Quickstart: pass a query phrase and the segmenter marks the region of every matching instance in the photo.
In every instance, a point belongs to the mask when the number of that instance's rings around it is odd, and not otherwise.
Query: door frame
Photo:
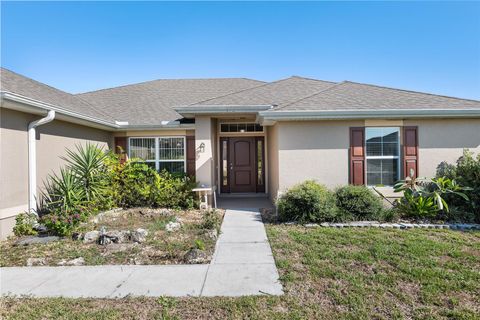
[[[230,155],[230,144],[231,138],[253,138],[255,154],[255,167],[254,171],[255,183],[255,187],[256,191],[251,193],[261,193],[268,194],[268,167],[267,150],[266,142],[267,138],[266,134],[230,134],[221,134],[218,131],[217,140],[217,157],[218,161],[216,161],[218,167],[217,174],[218,174],[217,187],[219,194],[224,193],[231,193],[230,182],[230,174],[227,175],[227,186],[223,186],[223,168],[222,164],[223,158],[223,140],[227,143],[226,149],[229,157]],[[260,139],[263,146],[262,150],[263,162],[263,169],[262,173],[263,177],[263,185],[258,185],[257,162],[256,164],[258,153],[257,144]],[[227,159],[227,167],[231,160]]]

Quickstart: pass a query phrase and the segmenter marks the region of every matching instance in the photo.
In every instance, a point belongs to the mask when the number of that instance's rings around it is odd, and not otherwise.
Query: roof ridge
[[[344,84],[349,81],[343,81],[335,83],[332,86],[314,93],[306,96],[302,98],[288,103],[278,108],[275,108],[271,111],[276,111],[284,108],[288,106],[299,102],[309,98],[316,95],[323,93],[329,90]]]
[[[264,81],[243,77],[228,77],[222,78],[218,77],[220,78],[162,78],[150,80],[142,81],[140,82],[127,84],[118,86],[99,89],[97,90],[82,92],[74,94],[76,96],[86,94],[95,93],[103,91],[112,90],[131,86],[138,85],[159,81],[168,81],[191,80],[222,80],[231,79],[229,80],[238,79],[242,79],[252,81],[265,83]]]
[[[246,91],[251,90],[276,83],[282,82],[290,79],[295,78],[314,81],[321,82],[326,82],[334,84],[337,84],[334,82],[321,80],[317,79],[309,78],[293,75],[286,78],[279,79],[271,82],[267,82],[261,85],[255,86],[250,88],[242,89],[242,90],[223,95],[208,99],[200,101],[197,102],[189,105],[190,106],[209,101],[219,98],[221,98],[240,93]]]
[[[406,89],[402,89],[384,86],[359,82],[351,81],[346,80],[345,83],[350,83],[369,86],[387,89],[406,92],[413,93],[424,94],[432,96],[448,98],[453,99],[463,100],[476,102],[480,102],[480,100],[456,97],[444,95],[418,91]]]
[[[290,77],[277,80],[270,82],[266,82],[260,85],[249,88],[244,89],[230,93],[223,95],[218,96],[213,98],[208,98],[210,99],[202,100],[188,105],[190,106],[195,105],[209,101],[219,98],[228,97],[226,96],[237,94],[245,91],[252,90],[257,88],[266,86],[271,84],[276,83],[290,79],[295,76],[290,76]]]
[[[290,77],[293,78],[298,78],[302,79],[315,81],[322,82],[326,82],[334,84],[338,83],[338,82],[326,80],[319,79],[307,77],[300,76],[294,75]]]

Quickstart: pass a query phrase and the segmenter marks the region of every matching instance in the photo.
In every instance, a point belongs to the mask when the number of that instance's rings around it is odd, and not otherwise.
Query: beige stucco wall
[[[271,129],[269,137],[278,135],[278,188],[281,192],[297,183],[310,179],[314,179],[332,188],[339,185],[347,184],[349,180],[348,169],[349,127],[366,125],[371,126],[418,126],[419,152],[419,172],[420,176],[434,177],[438,163],[445,161],[454,163],[462,154],[464,148],[468,148],[476,153],[480,152],[480,119],[435,119],[433,120],[372,121],[315,121],[293,122],[279,122]],[[275,154],[276,146],[269,141],[269,155]],[[269,184],[275,185],[274,171],[270,171]],[[279,133],[272,134],[275,130]],[[275,192],[273,186],[271,192]]]
[[[195,149],[198,150],[196,160],[196,179],[200,185],[211,186],[214,184],[214,157],[213,159],[214,151],[214,146],[215,142],[214,138],[215,128],[211,117],[203,116],[196,118],[195,129]]]
[[[283,192],[286,189],[296,184],[309,179],[314,179],[330,187],[334,187],[340,185],[348,183],[348,158],[349,136],[349,127],[356,126],[363,126],[364,121],[309,121],[307,122],[281,122],[277,123],[278,129],[279,169],[279,192]]]
[[[5,232],[11,230],[8,225],[12,223],[13,216],[27,209],[28,197],[28,148],[27,129],[28,123],[42,117],[0,107],[0,175],[1,179],[0,188],[0,224],[1,236],[5,236]],[[65,148],[74,149],[76,144],[89,142],[96,143],[103,147],[108,148],[112,141],[112,136],[110,132],[61,121],[55,120],[52,122],[37,128],[37,179],[38,187],[41,188],[48,174],[59,169],[65,163],[60,157],[65,155]]]
[[[268,192],[271,200],[275,200],[276,196],[278,192],[279,184],[279,160],[278,137],[278,124],[273,126],[265,127],[267,135],[266,140],[266,145],[267,162]]]
[[[404,126],[418,126],[419,154],[419,176],[434,177],[438,164],[443,161],[451,163],[455,163],[458,158],[462,155],[464,147],[479,154],[480,151],[480,119],[439,119],[435,120],[404,120]]]

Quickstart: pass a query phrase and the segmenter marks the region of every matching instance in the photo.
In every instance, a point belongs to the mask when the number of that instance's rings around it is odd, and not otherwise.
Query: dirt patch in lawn
[[[125,210],[114,211],[94,217],[87,223],[80,226],[73,237],[67,237],[46,243],[37,243],[25,245],[19,244],[25,238],[14,237],[0,243],[0,266],[25,266],[29,264],[54,266],[78,263],[84,265],[121,264],[177,264],[188,263],[184,257],[192,249],[198,249],[203,258],[196,261],[202,263],[208,263],[212,257],[220,225],[224,214],[224,210],[217,210],[209,216],[206,211],[194,210],[177,211],[165,209],[137,208]],[[84,238],[91,231],[99,231],[100,236],[104,234],[122,235],[120,237],[108,239],[107,244],[101,245],[101,239],[96,239],[88,243]],[[133,236],[139,230],[144,237]]]

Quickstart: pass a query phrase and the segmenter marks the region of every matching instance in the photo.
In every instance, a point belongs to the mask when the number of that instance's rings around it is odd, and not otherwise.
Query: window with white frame
[[[399,179],[400,161],[400,136],[398,127],[370,127],[365,130],[366,161],[367,163],[366,167],[367,185],[373,186],[378,185],[392,186]]]
[[[142,159],[149,165],[159,171],[166,170],[173,173],[180,172],[185,172],[186,167],[185,164],[186,159],[185,150],[185,137],[165,137],[147,138],[141,137],[143,138],[129,138],[129,157]]]

